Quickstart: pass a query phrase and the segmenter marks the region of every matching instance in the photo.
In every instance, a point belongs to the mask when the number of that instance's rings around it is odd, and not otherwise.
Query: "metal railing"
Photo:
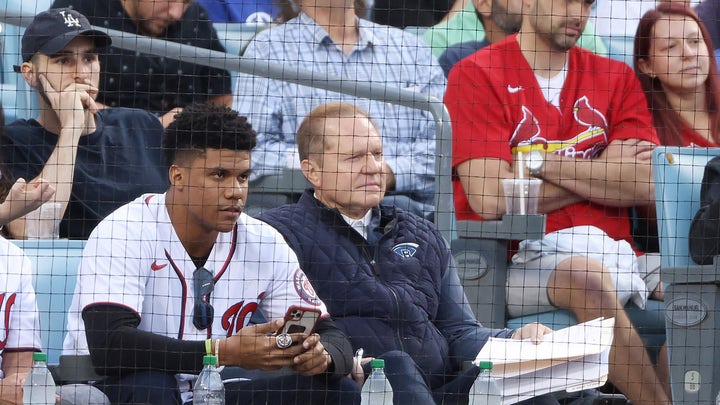
[[[427,111],[431,113],[436,124],[435,204],[435,224],[446,239],[451,240],[453,223],[451,172],[451,127],[449,114],[442,101],[434,97],[398,88],[373,83],[356,81],[316,72],[301,68],[270,64],[262,60],[248,59],[235,55],[137,35],[125,32],[94,26],[95,29],[105,32],[112,37],[114,47],[185,61],[190,63],[218,68],[322,89],[326,90]],[[10,24],[27,27],[35,16],[17,10],[7,9],[0,16],[0,21]]]

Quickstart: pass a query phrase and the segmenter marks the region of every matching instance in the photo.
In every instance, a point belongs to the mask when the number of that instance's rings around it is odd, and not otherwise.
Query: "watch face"
[[[543,163],[543,157],[541,153],[537,151],[531,151],[528,155],[526,159],[526,165],[529,170],[537,170],[541,168]]]

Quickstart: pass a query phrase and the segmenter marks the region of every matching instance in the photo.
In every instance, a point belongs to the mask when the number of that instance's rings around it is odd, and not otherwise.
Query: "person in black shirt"
[[[115,209],[145,192],[162,191],[167,187],[167,172],[162,160],[160,145],[163,129],[159,120],[147,111],[127,108],[102,108],[96,101],[101,68],[97,52],[110,44],[110,39],[105,33],[93,29],[86,17],[72,9],[49,9],[37,15],[25,32],[22,41],[22,64],[14,68],[37,93],[40,111],[35,119],[17,120],[6,126],[1,151],[12,177],[26,180],[34,187],[41,177],[56,190],[51,202],[60,203],[63,219],[60,224],[60,238],[86,239],[97,223]],[[7,224],[5,230],[12,238],[24,238],[26,234],[24,220],[20,219]]]
[[[378,24],[389,25],[401,28],[416,26],[419,27],[427,27],[437,24],[450,10],[455,1],[449,0],[375,0],[372,20]]]
[[[111,46],[100,57],[102,71],[98,101],[112,107],[130,107],[144,109],[157,114],[166,114],[169,119],[181,108],[193,102],[208,102],[231,106],[231,83],[229,73],[225,70],[207,67],[147,54],[141,54]],[[87,0],[55,0],[52,7],[69,7],[87,16],[93,25],[166,40],[222,52],[226,52],[204,9],[193,1],[161,0],[150,1],[132,0],[109,0],[105,1]]]

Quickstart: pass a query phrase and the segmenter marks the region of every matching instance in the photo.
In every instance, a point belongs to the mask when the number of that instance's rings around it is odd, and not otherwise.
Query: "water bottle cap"
[[[482,361],[480,362],[479,362],[478,366],[480,369],[484,369],[491,370],[493,367],[493,363],[490,361]]]
[[[217,365],[217,357],[215,356],[210,355],[206,355],[204,356],[203,357],[203,365]]]
[[[33,361],[38,361],[47,362],[47,355],[46,353],[38,352],[34,352],[33,355]]]
[[[385,363],[383,359],[375,359],[371,360],[371,368],[375,369],[376,368],[384,368]]]

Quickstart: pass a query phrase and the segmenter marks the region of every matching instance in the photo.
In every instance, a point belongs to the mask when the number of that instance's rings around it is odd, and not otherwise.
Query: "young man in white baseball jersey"
[[[80,266],[77,285],[70,313],[65,353],[90,353],[97,371],[110,377],[100,386],[113,403],[182,404],[191,400],[193,383],[206,353],[218,354],[220,365],[253,379],[226,384],[226,403],[306,403],[359,403],[359,387],[346,376],[352,368],[352,347],[344,334],[329,319],[324,303],[317,297],[290,248],[272,227],[241,213],[248,193],[247,182],[251,166],[250,151],[255,145],[255,133],[245,118],[227,108],[196,104],[185,109],[167,129],[162,143],[169,170],[170,187],[165,194],[146,194],[115,211],[98,225],[88,240]],[[285,348],[273,333],[284,324],[281,318],[292,304],[317,309],[323,314],[312,335],[292,334],[295,345]],[[257,370],[273,370],[291,367],[296,373],[274,377]],[[251,325],[250,318],[257,311],[274,321]]]
[[[32,353],[41,350],[39,315],[31,278],[32,270],[31,262],[18,247],[0,236],[0,404],[22,402],[24,381],[32,365]],[[7,176],[0,173],[0,202],[4,204],[12,185]],[[2,105],[0,105],[0,137],[2,137],[4,124]],[[7,215],[13,215],[8,210]]]
[[[21,403],[23,392],[24,381],[32,365],[32,353],[41,350],[39,315],[32,283],[32,265],[30,261],[18,247],[0,236],[0,314],[0,403]]]

